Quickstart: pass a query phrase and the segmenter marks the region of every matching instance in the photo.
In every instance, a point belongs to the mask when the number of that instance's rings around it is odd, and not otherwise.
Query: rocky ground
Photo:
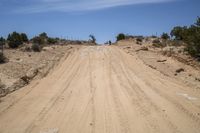
[[[0,97],[4,96],[28,84],[31,80],[41,78],[47,75],[52,68],[53,68],[55,64],[57,64],[64,55],[69,55],[65,53],[69,53],[78,48],[78,46],[74,45],[61,46],[59,45],[54,45],[52,46],[48,46],[43,48],[41,52],[25,52],[23,48],[15,49],[5,49],[4,53],[7,58],[8,58],[8,62],[3,64],[0,64]]]

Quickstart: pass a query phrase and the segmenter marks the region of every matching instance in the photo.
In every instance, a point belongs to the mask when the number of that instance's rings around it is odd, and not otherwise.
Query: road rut
[[[183,83],[170,78],[147,66],[140,60],[137,57],[129,55],[122,50],[115,46],[90,46],[83,47],[71,54],[64,60],[46,77],[39,81],[35,81],[26,87],[7,96],[3,100],[0,104],[0,133],[200,133],[200,94],[198,90],[194,90]]]

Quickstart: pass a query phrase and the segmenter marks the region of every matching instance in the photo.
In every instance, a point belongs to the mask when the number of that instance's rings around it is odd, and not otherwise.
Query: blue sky
[[[102,43],[108,40],[115,40],[115,36],[120,32],[137,35],[159,35],[163,32],[169,32],[174,26],[181,25],[189,25],[193,23],[200,14],[200,0],[0,0],[0,36],[6,37],[8,33],[14,31],[27,33],[30,38],[44,31],[48,33],[49,36],[76,39],[88,39],[89,34],[94,34],[96,37],[98,42]]]

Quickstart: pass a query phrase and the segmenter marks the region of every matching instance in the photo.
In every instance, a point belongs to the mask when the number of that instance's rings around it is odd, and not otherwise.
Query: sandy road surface
[[[75,52],[57,66],[57,68],[45,78],[39,81],[32,82],[30,85],[5,97],[0,104],[0,133],[200,133],[200,95],[199,91],[188,87],[181,82],[175,81],[144,65],[140,60],[133,56],[127,54],[115,46],[92,46],[90,47],[84,47]]]

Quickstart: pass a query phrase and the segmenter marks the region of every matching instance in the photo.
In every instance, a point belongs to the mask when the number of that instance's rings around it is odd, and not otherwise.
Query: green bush
[[[45,39],[41,37],[37,36],[31,39],[34,44],[41,44],[39,45],[45,44]]]
[[[39,37],[46,39],[48,38],[48,37],[47,33],[43,32],[44,33],[39,34]]]
[[[0,64],[3,63],[7,62],[6,61],[6,58],[3,53],[0,52]]]
[[[29,40],[26,34],[25,33],[21,33],[21,38],[23,42],[28,42]]]
[[[116,41],[124,40],[126,38],[125,34],[121,33],[119,34],[118,34],[116,38],[118,40]]]
[[[14,33],[9,34],[7,39],[9,47],[12,48],[16,48],[23,44],[23,42],[20,34],[16,32],[12,32]]]
[[[58,42],[59,41],[55,38],[48,38],[47,40],[48,44],[54,44]]]
[[[161,38],[166,40],[170,39],[170,35],[169,37],[168,33],[163,33],[161,36]]]
[[[37,36],[36,36],[30,40],[33,42],[33,43],[41,45],[47,43],[48,43],[48,37],[47,33],[44,32],[42,33]]]
[[[96,39],[94,35],[89,35],[90,40],[92,43],[96,43]]]
[[[156,39],[151,42],[154,44],[151,44],[155,47],[164,47],[165,45],[158,39]]]
[[[3,46],[4,46],[6,42],[4,38],[2,37],[0,37],[0,49],[2,52],[3,54]]]
[[[41,50],[41,46],[38,44],[34,43],[33,45],[32,43],[32,50],[35,52],[40,52]]]
[[[142,42],[144,40],[141,38],[137,38],[136,41],[138,42]]]
[[[186,35],[187,37],[187,27],[185,26],[183,27],[177,26],[173,28],[170,34],[172,38],[173,36],[175,40],[183,40]]]
[[[189,54],[194,57],[200,58],[200,27],[196,27],[196,28],[194,27],[192,27],[188,29],[188,36],[183,40],[185,41],[187,45],[186,46],[186,52],[187,50]]]
[[[171,33],[171,35],[175,37],[175,39],[180,40],[181,40],[186,43],[186,47],[185,50],[192,56],[198,58],[200,58],[200,19],[198,16],[196,23],[194,24],[189,27],[183,26],[185,27],[180,27],[178,26],[173,29]]]

